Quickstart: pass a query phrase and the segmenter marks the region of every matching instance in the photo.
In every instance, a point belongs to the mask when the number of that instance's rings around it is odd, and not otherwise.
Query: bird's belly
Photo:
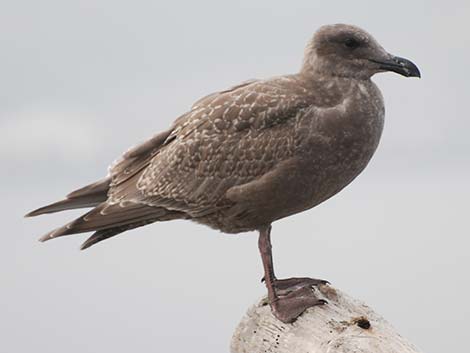
[[[327,136],[323,142],[319,143],[317,138],[312,139],[313,143],[305,147],[300,153],[302,157],[299,163],[288,172],[294,175],[295,183],[293,187],[285,186],[284,204],[282,209],[275,211],[274,219],[280,219],[312,208],[335,195],[355,179],[367,165],[372,157],[378,145],[382,130],[382,121],[380,116],[371,123],[359,124],[353,127],[335,128],[341,133]]]
[[[315,206],[336,194],[354,180],[362,171],[366,167],[374,152],[376,146],[360,145],[354,146],[340,146],[329,154],[328,158],[317,164],[313,169],[310,179],[306,181],[309,199],[306,205],[307,209]]]

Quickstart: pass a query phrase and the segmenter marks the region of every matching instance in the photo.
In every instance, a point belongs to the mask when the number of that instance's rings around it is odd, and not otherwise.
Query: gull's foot
[[[291,292],[287,295],[278,297],[271,305],[271,309],[275,317],[285,323],[292,323],[307,309],[314,306],[327,304],[327,301],[317,298],[310,287],[304,287]]]
[[[277,294],[280,295],[285,295],[289,293],[305,287],[311,287],[321,285],[329,284],[329,282],[325,280],[310,278],[305,277],[299,278],[295,278],[279,279],[274,279],[273,284]]]

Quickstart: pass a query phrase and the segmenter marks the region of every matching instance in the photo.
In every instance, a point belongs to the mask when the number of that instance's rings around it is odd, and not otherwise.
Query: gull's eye
[[[360,46],[360,42],[357,40],[353,38],[347,38],[344,42],[344,44],[347,48],[352,49],[354,49]]]

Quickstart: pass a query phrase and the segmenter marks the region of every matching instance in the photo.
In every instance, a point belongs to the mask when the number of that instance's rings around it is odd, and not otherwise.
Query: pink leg
[[[267,226],[259,230],[259,248],[262,259],[264,271],[264,279],[268,292],[268,298],[273,314],[280,320],[285,323],[293,322],[299,316],[307,309],[314,306],[326,304],[325,300],[319,299],[315,296],[311,286],[328,283],[327,281],[305,278],[294,278],[279,280],[275,278],[272,255],[272,249],[270,237],[271,226]]]

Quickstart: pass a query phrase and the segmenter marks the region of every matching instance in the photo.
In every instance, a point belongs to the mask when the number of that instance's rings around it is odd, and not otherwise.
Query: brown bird
[[[292,322],[307,308],[326,303],[316,297],[311,287],[328,282],[309,278],[277,279],[274,274],[270,238],[271,224],[277,220],[310,209],[336,194],[347,185],[365,168],[377,147],[383,127],[384,107],[382,95],[370,77],[379,72],[392,71],[408,77],[421,77],[418,68],[410,61],[387,53],[370,34],[355,26],[336,24],[321,27],[307,45],[301,70],[295,74],[245,82],[226,90],[211,94],[199,100],[168,129],[127,152],[111,166],[107,178],[70,193],[64,200],[38,209],[26,215],[31,216],[77,208],[94,207],[90,211],[72,222],[45,235],[43,241],[71,234],[95,231],[82,246],[83,249],[128,230],[155,222],[176,219],[188,219],[227,233],[237,233],[255,230],[259,232],[259,244],[264,270],[264,277],[273,314],[284,323]]]

